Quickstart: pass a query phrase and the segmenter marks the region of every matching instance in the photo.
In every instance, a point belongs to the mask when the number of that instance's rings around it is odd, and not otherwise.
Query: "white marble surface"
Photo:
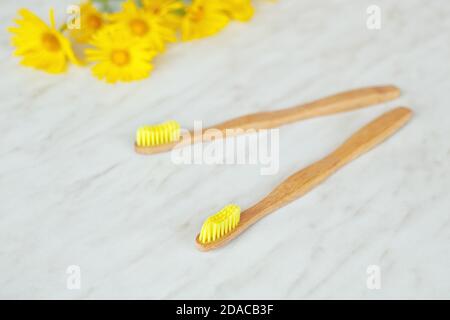
[[[95,80],[86,69],[73,68],[64,76],[51,76],[18,66],[17,59],[12,58],[8,35],[3,31],[0,36],[0,147],[0,298],[53,298],[76,299],[111,298],[377,298],[450,298],[450,18],[450,3],[446,0],[376,0],[382,9],[382,30],[370,32],[366,27],[366,8],[374,2],[366,0],[312,1],[284,0],[274,5],[261,3],[251,24],[233,24],[217,37],[194,43],[173,45],[158,61],[152,78],[132,84],[111,86]],[[169,154],[152,157],[137,156],[132,149],[136,126],[174,118],[189,127],[195,119],[211,124],[249,112],[281,108],[351,88],[386,83],[396,84],[404,91],[400,100],[361,111],[300,123],[281,129],[280,172],[273,176],[260,176],[258,166],[177,166],[171,163]],[[416,111],[413,121],[393,138],[350,165],[303,198],[269,216],[224,249],[204,254],[194,248],[194,238],[204,218],[232,200],[245,208],[259,199],[289,174],[328,153],[355,130],[379,114],[397,105],[408,105]],[[32,8],[42,16],[52,4],[61,11],[70,0],[19,0],[1,2],[1,31],[8,26],[20,6]],[[373,264],[381,266],[382,289],[370,291],[366,286],[366,267]],[[66,289],[66,268],[70,265],[81,266],[81,290]]]

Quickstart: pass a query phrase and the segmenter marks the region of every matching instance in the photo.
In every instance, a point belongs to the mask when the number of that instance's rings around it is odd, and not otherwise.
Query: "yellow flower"
[[[94,33],[98,31],[106,24],[106,20],[104,15],[95,8],[91,1],[85,1],[80,7],[80,29],[72,29],[70,33],[73,38],[77,41],[81,43],[85,43],[89,41]]]
[[[244,22],[249,21],[252,17],[254,13],[254,9],[252,5],[251,0],[227,0],[226,3],[226,10],[232,19]]]
[[[154,15],[143,9],[137,7],[133,0],[127,0],[122,5],[122,11],[111,15],[111,20],[123,29],[127,31],[130,37],[139,38],[149,43],[155,51],[162,52],[165,48],[165,43],[170,42],[175,42],[176,40],[175,31],[164,24],[161,18]]]
[[[225,27],[229,23],[229,18],[225,11],[226,7],[226,1],[216,0],[194,0],[192,4],[187,8],[185,16],[184,16],[181,24],[182,38],[185,41],[206,37],[217,33]]]
[[[123,81],[125,82],[142,79],[148,77],[153,68],[151,61],[156,52],[149,49],[149,44],[136,37],[130,37],[126,31],[113,25],[104,28],[95,34],[90,42],[94,47],[85,50],[88,61],[97,63],[92,68],[93,74],[100,79],[103,79],[110,83],[114,83],[118,81]]]
[[[10,27],[8,30],[13,34],[12,43],[16,48],[14,55],[22,57],[21,64],[51,73],[63,73],[67,68],[67,62],[70,61],[76,64],[80,64],[74,54],[70,42],[56,29],[53,9],[50,12],[50,27],[30,11],[26,9],[22,9],[18,11],[22,18],[15,20],[17,27]]]
[[[162,19],[163,23],[172,28],[177,28],[182,19],[182,15],[184,8],[184,3],[178,0],[141,0],[145,11],[153,15]]]

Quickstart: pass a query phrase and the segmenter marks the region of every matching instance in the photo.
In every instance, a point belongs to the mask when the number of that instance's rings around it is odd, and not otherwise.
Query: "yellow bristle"
[[[136,142],[137,146],[144,147],[150,147],[160,145],[177,141],[180,139],[180,126],[178,122],[174,121],[168,121],[161,124],[149,126],[145,126],[141,127],[137,130],[136,137]]]
[[[240,220],[240,216],[241,210],[239,206],[232,204],[226,206],[221,210],[214,215],[207,218],[202,227],[201,231],[199,235],[199,241],[204,244],[215,241],[219,239],[225,235],[233,230],[238,224]]]

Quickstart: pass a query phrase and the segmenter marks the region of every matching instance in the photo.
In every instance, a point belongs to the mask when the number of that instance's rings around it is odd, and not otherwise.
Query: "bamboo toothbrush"
[[[289,177],[258,203],[241,213],[239,207],[233,204],[227,206],[216,214],[207,218],[202,227],[201,231],[196,238],[196,244],[201,251],[208,251],[223,246],[243,232],[254,223],[283,206],[302,196],[326,179],[343,166],[359,156],[365,153],[398,131],[410,118],[412,114],[411,109],[400,107],[385,113],[362,128],[354,134],[333,152],[324,158],[301,170]]]
[[[301,120],[353,110],[366,107],[395,99],[400,96],[400,90],[394,86],[380,86],[376,87],[361,88],[334,95],[312,102],[286,109],[251,114],[239,117],[211,127],[221,131],[224,137],[239,134],[236,130],[230,134],[230,129],[243,129],[240,131],[251,129],[257,130],[273,128]],[[169,151],[176,147],[179,147],[203,141],[208,141],[211,139],[206,133],[209,128],[203,129],[202,132],[189,132],[181,134],[179,122],[173,121],[169,121],[158,125],[144,126],[138,129],[136,134],[135,151],[141,154],[152,154]]]

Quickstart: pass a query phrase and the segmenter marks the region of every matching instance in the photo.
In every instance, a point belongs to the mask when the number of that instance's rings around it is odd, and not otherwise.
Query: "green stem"
[[[110,0],[93,0],[93,2],[96,2],[100,4],[101,8],[102,11],[111,12],[112,10],[110,3]]]

